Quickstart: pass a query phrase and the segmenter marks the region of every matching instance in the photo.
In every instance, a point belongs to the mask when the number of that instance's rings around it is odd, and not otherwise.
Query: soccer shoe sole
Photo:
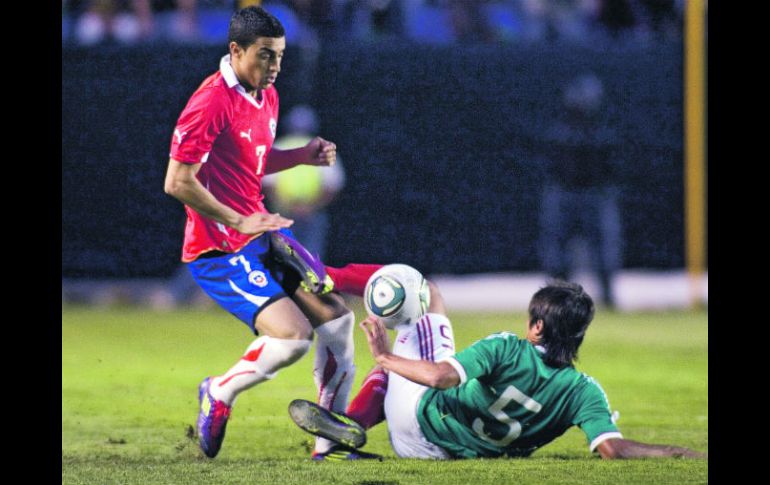
[[[383,456],[376,454],[363,452],[359,450],[347,448],[342,445],[336,445],[337,449],[333,449],[326,453],[320,454],[315,454],[311,457],[312,461],[339,461],[362,460],[374,460],[383,461]]]
[[[333,283],[330,277],[326,273],[325,268],[322,262],[311,254],[298,242],[279,232],[271,232],[270,235],[272,247],[277,260],[295,269],[299,274],[302,280],[301,285],[304,290],[316,294],[324,294],[330,292],[333,288]]]
[[[354,422],[347,423],[340,420],[327,410],[309,401],[297,399],[291,402],[289,406],[289,413],[293,421],[301,428],[311,434],[322,437],[352,448],[361,448],[366,442],[366,432],[361,426]]]

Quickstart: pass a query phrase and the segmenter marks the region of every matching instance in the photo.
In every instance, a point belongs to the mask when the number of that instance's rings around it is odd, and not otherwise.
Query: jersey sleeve
[[[519,342],[515,334],[507,333],[498,333],[478,341],[445,361],[451,364],[459,374],[462,383],[475,378],[482,380],[486,376],[493,376],[500,365],[510,361],[510,352],[515,350]]]
[[[192,164],[205,162],[218,135],[227,127],[231,109],[228,97],[214,88],[208,87],[194,93],[178,120],[172,138],[170,157],[179,162]]]
[[[597,446],[607,439],[614,438],[623,438],[613,420],[606,394],[596,381],[585,376],[586,384],[575,396],[576,411],[572,422],[579,427],[585,433],[589,448],[593,452]]]

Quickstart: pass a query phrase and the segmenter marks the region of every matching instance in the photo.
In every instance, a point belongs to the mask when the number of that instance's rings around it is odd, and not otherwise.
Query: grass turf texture
[[[308,458],[312,438],[291,423],[286,408],[293,398],[315,399],[311,354],[281,372],[277,378],[239,395],[220,455],[212,461],[201,454],[192,435],[197,412],[197,385],[204,376],[225,371],[253,340],[245,326],[221,310],[162,312],[131,308],[102,310],[67,306],[62,308],[62,484],[313,484],[398,485],[503,484],[687,484],[708,482],[707,460],[654,459],[626,461],[603,461],[589,454],[583,433],[575,428],[526,459],[469,460],[444,462],[397,459],[390,449],[384,423],[371,430],[364,450],[385,455],[385,462],[312,463]],[[706,312],[617,314],[599,311],[583,343],[577,368],[596,378],[607,392],[612,409],[621,411],[618,425],[626,438],[645,442],[675,444],[706,451],[708,446],[708,333]],[[451,313],[458,348],[462,348],[491,333],[505,329],[523,336],[525,315]],[[356,391],[373,362],[360,329],[356,329]],[[356,307],[358,320],[364,315],[361,305]]]

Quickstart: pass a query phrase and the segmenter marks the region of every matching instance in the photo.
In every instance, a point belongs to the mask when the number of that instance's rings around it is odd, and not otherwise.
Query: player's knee
[[[264,344],[265,349],[254,363],[255,368],[272,379],[279,370],[292,364],[307,354],[311,346],[311,340],[293,339],[286,339],[271,337],[261,337],[256,341]]]
[[[308,339],[273,339],[273,343],[280,343],[283,354],[284,363],[287,365],[297,361],[306,354],[307,354],[311,347],[312,341]]]
[[[308,326],[293,326],[287,329],[280,338],[291,340],[306,341],[310,344],[313,338],[313,331],[312,327]]]
[[[313,338],[313,327],[305,320],[298,319],[296,320],[287,319],[280,323],[282,324],[262,325],[258,323],[257,328],[260,335],[268,336],[273,338],[287,340],[295,340],[299,341],[304,340],[311,342]]]

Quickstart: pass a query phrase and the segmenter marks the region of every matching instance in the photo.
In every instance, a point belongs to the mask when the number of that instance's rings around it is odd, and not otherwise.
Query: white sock
[[[354,348],[353,331],[355,319],[353,312],[349,312],[341,317],[327,322],[316,328],[317,342],[313,375],[316,385],[319,391],[318,400],[319,405],[336,412],[344,413],[354,379],[355,368],[354,363]],[[328,451],[334,443],[324,438],[316,438],[315,452],[322,453]]]
[[[252,342],[239,362],[224,374],[213,378],[210,388],[211,395],[216,399],[231,405],[239,393],[261,382],[274,378],[278,370],[295,362],[308,352],[311,345],[311,340],[300,340],[280,339],[267,336],[261,336]]]

